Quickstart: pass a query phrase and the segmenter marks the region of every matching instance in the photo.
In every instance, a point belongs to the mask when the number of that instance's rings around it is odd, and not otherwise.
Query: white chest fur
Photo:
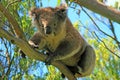
[[[54,36],[48,36],[44,39],[46,39],[46,44],[50,51],[51,50],[53,52],[54,52],[61,42],[65,37],[66,36],[66,32],[63,28],[63,30],[60,30],[62,31],[58,34]]]

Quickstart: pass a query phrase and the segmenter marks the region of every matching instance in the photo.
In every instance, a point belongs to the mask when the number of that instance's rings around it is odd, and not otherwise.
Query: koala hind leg
[[[94,68],[95,64],[95,60],[96,58],[95,53],[93,49],[90,45],[88,45],[85,50],[83,54],[82,53],[81,58],[79,62],[78,61],[78,66],[77,66],[79,70],[79,76],[77,73],[76,77],[83,77],[89,75],[90,75]]]
[[[72,72],[73,75],[77,74],[75,73],[79,71],[78,70],[77,66],[67,66],[66,64],[67,68]],[[62,78],[65,78],[65,75],[63,73],[61,74]]]

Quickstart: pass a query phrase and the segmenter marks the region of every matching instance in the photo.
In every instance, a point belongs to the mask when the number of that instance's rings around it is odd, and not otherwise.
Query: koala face
[[[39,30],[43,35],[48,36],[55,36],[59,34],[64,28],[63,27],[65,26],[62,26],[66,24],[65,23],[67,17],[66,13],[66,9],[63,7],[58,7],[54,8],[48,7],[46,8],[35,8],[31,10],[30,15],[31,15],[33,24],[38,28],[38,32]]]

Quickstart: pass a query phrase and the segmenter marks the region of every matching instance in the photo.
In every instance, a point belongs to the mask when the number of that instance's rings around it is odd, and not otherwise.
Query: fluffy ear
[[[67,6],[65,4],[61,4],[59,8],[56,13],[59,17],[61,19],[65,19],[67,16]]]
[[[62,3],[61,2],[60,7],[67,9],[68,7],[66,3]]]
[[[39,8],[34,7],[30,9],[32,10],[29,11],[29,15],[32,20],[32,23],[35,23],[33,22],[39,19],[38,12],[39,12]]]
[[[30,9],[32,10],[29,11],[29,15],[31,19],[35,19],[37,15],[36,11],[37,11],[38,8],[34,7]]]

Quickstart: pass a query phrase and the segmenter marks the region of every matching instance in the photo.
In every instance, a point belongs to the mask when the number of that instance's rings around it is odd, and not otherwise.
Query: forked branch
[[[110,19],[111,20],[116,21],[114,22],[120,23],[120,11],[117,10],[111,7],[107,6],[106,5],[102,3],[97,0],[74,0],[72,1],[80,5],[85,7],[90,10],[103,16]]]
[[[32,48],[31,47],[27,42],[25,38],[25,35],[24,35],[22,30],[19,26],[17,22],[14,17],[10,14],[8,10],[6,10],[4,6],[0,3],[0,10],[3,14],[8,20],[11,24],[13,29],[14,29],[14,33],[15,33],[17,37],[16,37],[12,35],[1,27],[0,28],[0,37],[2,37],[6,38],[6,39],[14,44],[15,44],[22,49],[22,50],[28,57],[36,60],[45,61],[47,57],[47,55],[41,54],[39,54],[41,53],[36,51]],[[76,79],[69,69],[63,64],[59,61],[55,61],[51,63],[52,65],[56,67],[70,80],[76,80]]]

